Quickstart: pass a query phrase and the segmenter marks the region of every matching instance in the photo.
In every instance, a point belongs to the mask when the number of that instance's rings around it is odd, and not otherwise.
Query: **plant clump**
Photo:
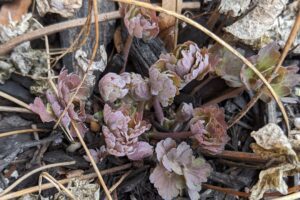
[[[186,142],[182,142],[177,146],[176,142],[172,139],[168,138],[157,143],[155,150],[158,163],[153,171],[150,176],[150,180],[154,185],[157,189],[160,196],[167,200],[170,200],[178,196],[184,188],[188,192],[190,199],[200,199],[199,192],[201,189],[201,183],[206,182],[209,175],[212,170],[211,166],[201,157],[195,157],[191,148]]]
[[[153,150],[152,146],[147,143],[148,142],[139,141],[138,137],[150,129],[151,125],[145,121],[142,120],[137,112],[133,111],[127,106],[122,106],[116,110],[112,109],[109,105],[105,104],[103,112],[104,120],[104,125],[102,126],[102,130],[104,137],[106,145],[107,152],[112,155],[119,156],[127,156],[131,160],[140,160],[151,155]]]
[[[40,97],[36,97],[33,104],[30,104],[30,109],[34,112],[38,114],[43,122],[49,122],[56,121],[60,116],[70,100],[74,93],[76,89],[79,85],[81,80],[78,75],[74,74],[75,73],[68,74],[67,70],[62,70],[58,77],[57,88],[57,95],[50,89],[46,90],[46,107],[45,105]],[[67,111],[62,118],[61,121],[62,128],[70,132],[73,137],[77,135],[74,129],[71,125],[72,120],[81,134],[83,135],[86,133],[87,129],[84,123],[86,117],[85,110],[85,101],[87,97],[88,89],[83,85],[79,90],[70,106]]]

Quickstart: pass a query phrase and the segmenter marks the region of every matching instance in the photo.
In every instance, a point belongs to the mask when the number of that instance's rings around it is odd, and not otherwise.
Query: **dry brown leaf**
[[[0,24],[5,25],[10,24],[8,23],[12,20],[13,21],[19,22],[23,15],[27,13],[28,9],[32,2],[32,0],[15,0],[11,3],[7,3],[3,5],[2,6],[0,10]]]
[[[235,17],[239,16],[247,10],[249,5],[251,1],[252,0],[229,0],[231,1],[226,0],[222,0],[219,6],[219,12],[224,14],[228,14],[234,17]]]
[[[283,194],[287,194],[288,192],[288,187],[283,178],[287,176],[287,175],[291,175],[291,172],[294,172],[299,171],[300,168],[295,165],[287,163],[274,167],[270,168],[266,170],[261,171],[259,176],[259,180],[255,186],[251,189],[251,195],[249,199],[252,200],[257,200],[262,198],[264,193],[270,190],[276,190]]]
[[[38,13],[39,11],[40,16],[44,16],[47,13],[56,13],[62,16],[63,17],[69,17],[73,16],[75,12],[81,8],[82,4],[82,0],[36,0],[37,7]]]
[[[293,147],[299,145],[300,142],[299,137],[299,132],[292,131],[292,133],[289,138],[285,135],[281,128],[277,124],[270,123],[265,126],[257,131],[252,132],[251,136],[255,138],[256,144],[251,144],[251,147],[255,153],[265,158],[274,159],[280,162],[280,164],[265,170],[260,171],[259,180],[256,184],[251,190],[250,200],[254,200],[261,199],[265,192],[272,190],[276,190],[283,194],[288,194],[288,187],[285,182],[284,177],[293,175],[300,172],[300,164],[296,153]]]
[[[288,1],[286,0],[265,0],[263,1],[258,1],[258,2],[255,8],[244,17],[233,24],[225,28],[226,31],[232,34],[236,37],[243,40],[252,40],[260,38],[265,32],[271,28],[274,23],[275,20],[278,16],[283,10]]]
[[[291,130],[290,134],[289,135],[289,140],[292,146],[295,151],[300,151],[300,130]]]
[[[297,163],[298,159],[296,154],[291,145],[290,142],[282,130],[279,126],[273,123],[270,123],[265,126],[257,131],[252,131],[251,136],[255,139],[256,143],[257,144],[252,144],[251,147],[254,147],[253,150],[255,153],[263,157],[276,156],[275,158],[279,156],[283,156],[285,157],[287,161],[291,161],[293,163]]]

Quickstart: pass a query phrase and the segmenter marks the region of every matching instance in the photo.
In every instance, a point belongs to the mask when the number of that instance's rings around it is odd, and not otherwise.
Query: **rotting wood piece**
[[[159,38],[155,38],[147,42],[142,41],[144,40],[134,38],[129,54],[131,62],[132,62],[136,70],[136,71],[144,76],[148,76],[148,70],[151,66],[153,64],[158,60],[161,53],[166,53],[166,50],[163,43]]]

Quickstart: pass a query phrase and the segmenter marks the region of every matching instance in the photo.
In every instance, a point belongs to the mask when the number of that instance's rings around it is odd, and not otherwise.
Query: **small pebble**
[[[67,147],[66,151],[67,150],[69,152],[73,153],[74,152],[81,147],[81,143],[77,142],[75,142],[71,144]]]
[[[296,117],[295,119],[294,117],[294,124],[297,129],[300,130],[300,117]]]

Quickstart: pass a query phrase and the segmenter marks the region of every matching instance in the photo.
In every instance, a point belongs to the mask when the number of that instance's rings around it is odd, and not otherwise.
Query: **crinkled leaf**
[[[120,8],[120,12],[124,17],[124,23],[127,29],[129,34],[138,38],[141,38],[146,41],[151,39],[157,36],[159,32],[158,19],[158,18],[155,11],[140,7],[139,7],[132,5],[126,5],[122,4]]]
[[[102,130],[106,144],[107,151],[111,154],[117,156],[126,156],[130,159],[139,160],[145,157],[152,155],[152,146],[145,142],[139,142],[138,137],[146,131],[150,129],[151,125],[144,121],[134,118],[135,114],[130,112],[130,108],[127,106],[122,106],[116,110],[113,110],[109,105],[105,104],[103,113],[105,125],[102,126]]]
[[[163,166],[159,165],[156,166],[156,167],[150,175],[149,179],[151,183],[153,183],[155,188],[157,189],[159,194],[163,199],[167,200],[171,200],[179,195],[181,189],[183,188],[184,182],[183,178],[177,174],[168,172]]]
[[[193,117],[190,122],[190,128],[192,132],[194,132],[193,138],[198,142],[199,148],[203,150],[212,154],[217,154],[223,151],[226,144],[230,139],[227,133],[227,125],[225,119],[224,110],[215,105],[216,106],[210,105],[212,106],[206,106],[194,109]]]
[[[161,140],[161,141],[157,143],[155,150],[157,157],[157,159],[160,163],[162,160],[164,155],[168,153],[167,152],[171,149],[176,147],[176,143],[175,140],[171,139],[172,138],[168,138],[164,140]]]
[[[159,194],[164,198],[170,199],[176,197],[179,193],[179,189],[187,189],[188,192],[191,199],[196,199],[200,196],[198,192],[201,190],[201,184],[206,181],[210,173],[211,169],[210,165],[206,163],[204,159],[200,157],[195,159],[191,148],[186,142],[182,142],[177,146],[173,139],[168,138],[161,141],[157,144],[156,151],[157,157],[159,162],[154,170],[150,176],[150,180],[158,190]],[[180,188],[177,186],[180,185]]]
[[[182,103],[178,109],[176,113],[176,121],[181,122],[185,122],[191,119],[193,114],[193,107],[192,103]]]
[[[249,60],[254,64],[258,71],[262,73],[265,77],[271,76],[274,68],[278,61],[280,57],[279,46],[274,42],[267,45],[260,50],[257,55],[250,57]],[[249,68],[244,65],[242,69],[240,74],[242,82],[243,82],[248,89],[252,88],[250,89],[256,90],[261,84],[261,82],[257,75]]]
[[[299,71],[299,67],[297,66],[289,66],[287,67],[280,67],[275,78],[272,80],[271,85],[274,90],[278,96],[282,97],[287,96],[290,94],[294,86],[295,86],[300,83],[300,75],[296,73]],[[266,89],[264,89],[263,92],[261,99],[266,102],[270,101],[272,96],[271,96],[270,92]]]
[[[257,145],[262,148],[260,148],[258,152],[254,151],[259,148],[253,148],[254,152],[264,157],[265,157],[263,149],[266,150],[268,156],[271,154],[267,152],[271,152],[280,156],[285,156],[287,161],[289,161],[293,163],[297,163],[298,159],[296,154],[291,145],[288,139],[285,135],[281,128],[277,125],[272,123],[266,125],[262,128],[257,131],[252,131],[251,135],[255,140]],[[253,144],[252,147],[254,146]]]
[[[135,148],[135,149],[133,153],[130,153],[127,155],[130,160],[142,160],[143,158],[151,156],[153,153],[153,148],[149,143],[145,142],[140,142],[136,143],[136,144],[134,148]]]
[[[253,187],[251,190],[251,195],[249,199],[252,200],[257,200],[262,198],[265,192],[270,191],[276,190],[283,194],[287,194],[288,192],[288,187],[283,178],[288,175],[289,171],[296,169],[295,165],[291,164],[283,164],[278,166],[274,167],[261,171],[259,177],[259,181]],[[298,168],[297,172],[298,170],[299,172],[299,166]]]

